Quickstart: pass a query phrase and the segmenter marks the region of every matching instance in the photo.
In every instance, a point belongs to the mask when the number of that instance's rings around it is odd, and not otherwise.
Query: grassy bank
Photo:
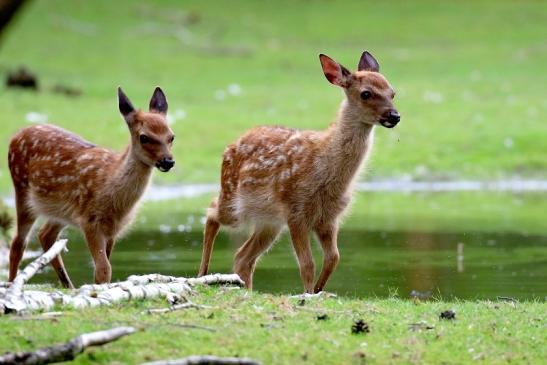
[[[398,91],[397,103],[404,120],[395,130],[378,129],[376,152],[370,164],[370,176],[460,177],[489,178],[518,175],[545,176],[547,144],[538,142],[538,136],[544,134],[546,84],[536,78],[544,72],[547,55],[543,34],[547,11],[546,2],[528,1],[511,2],[481,1],[443,4],[433,1],[383,3],[342,1],[290,2],[233,1],[227,13],[223,2],[184,1],[141,2],[104,0],[78,3],[65,0],[38,0],[30,3],[3,36],[0,48],[0,75],[24,63],[39,75],[40,92],[22,92],[0,87],[0,142],[5,145],[14,131],[30,123],[25,118],[30,111],[45,115],[49,121],[72,130],[101,145],[121,149],[128,139],[126,128],[117,110],[115,87],[122,84],[136,106],[146,107],[155,84],[164,86],[173,115],[180,117],[173,126],[177,136],[174,150],[178,165],[172,173],[157,175],[157,182],[217,181],[221,151],[243,131],[255,125],[277,123],[300,128],[325,128],[334,116],[343,95],[323,77],[316,55],[325,52],[353,69],[362,50],[369,49],[381,62],[382,69]],[[79,89],[83,95],[73,98],[51,92],[57,83]],[[6,194],[10,188],[5,158],[0,158],[0,192]]]
[[[57,342],[64,342],[80,333],[129,324],[142,330],[137,333],[105,347],[90,350],[76,360],[74,364],[133,364],[163,358],[175,358],[195,354],[212,354],[220,356],[246,356],[260,360],[265,364],[454,364],[474,363],[505,364],[511,363],[540,364],[547,355],[544,344],[546,303],[501,301],[449,302],[438,300],[427,302],[415,302],[396,298],[355,300],[340,298],[324,298],[308,299],[302,306],[298,299],[244,291],[212,288],[200,288],[197,294],[189,299],[197,303],[212,306],[207,309],[191,309],[160,315],[143,314],[146,309],[166,306],[165,302],[133,302],[128,305],[79,311],[67,310],[57,319],[40,321],[14,317],[0,317],[0,351],[29,350]],[[351,326],[356,319],[362,319],[369,324],[370,333],[351,334]],[[439,320],[439,313],[450,309],[456,312],[456,320]],[[319,320],[318,316],[327,314],[326,320]]]

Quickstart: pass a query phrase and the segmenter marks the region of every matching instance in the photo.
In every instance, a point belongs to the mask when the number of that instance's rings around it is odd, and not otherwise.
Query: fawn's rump
[[[12,138],[9,149],[9,166],[16,194],[16,199],[24,201],[25,205],[37,215],[44,215],[57,218],[63,221],[71,221],[74,211],[83,208],[93,195],[93,188],[97,188],[102,183],[96,173],[107,164],[114,160],[113,154],[109,151],[99,148],[71,133],[55,126],[47,125],[38,125],[24,128]]]
[[[313,178],[313,169],[317,164],[322,132],[303,131],[282,127],[273,126],[271,127],[258,127],[251,130],[234,143],[228,146],[224,153],[221,174],[221,191],[218,198],[213,201],[207,215],[225,225],[236,227],[242,223],[276,225],[284,224],[289,214],[289,207],[294,205],[295,197],[306,199],[302,192],[306,187],[308,179]]]

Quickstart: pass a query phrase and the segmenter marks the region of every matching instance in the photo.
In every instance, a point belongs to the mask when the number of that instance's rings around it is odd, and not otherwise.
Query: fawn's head
[[[379,124],[387,128],[393,128],[400,120],[400,116],[393,104],[395,93],[392,87],[382,74],[379,73],[379,65],[376,60],[369,52],[365,51],[361,57],[358,66],[358,70],[352,73],[346,68],[329,57],[323,54],[320,55],[320,61],[325,75],[328,81],[335,85],[342,87],[347,95],[348,102],[359,108],[363,115],[362,121],[369,124]]]
[[[149,112],[145,112],[135,109],[129,99],[124,93],[121,88],[118,88],[119,109],[128,125],[131,135],[132,151],[140,161],[146,165],[153,167],[157,167],[160,171],[165,172],[169,171],[175,164],[171,150],[174,138],[174,135],[167,122],[166,117],[168,106],[166,98],[162,90],[158,86],[154,92],[149,104]]]

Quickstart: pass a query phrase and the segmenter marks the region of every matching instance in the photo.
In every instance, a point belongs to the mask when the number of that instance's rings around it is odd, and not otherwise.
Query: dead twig
[[[501,301],[505,301],[515,303],[519,302],[518,301],[518,300],[514,298],[505,296],[498,296],[497,299]]]
[[[63,312],[45,312],[40,315],[34,316],[13,316],[12,319],[15,320],[56,320],[56,318],[63,316]]]
[[[210,332],[216,332],[218,331],[214,328],[203,326],[196,325],[192,324],[178,323],[169,323],[170,326],[178,327],[182,328],[186,328],[204,330]]]
[[[187,303],[183,303],[170,306],[166,308],[154,308],[146,310],[144,313],[151,314],[161,314],[170,312],[178,310],[193,308],[196,309],[208,309],[212,308],[210,306],[200,305],[190,302],[185,302]]]
[[[140,365],[260,365],[261,363],[255,360],[247,358],[237,358],[233,357],[227,358],[222,358],[214,356],[190,356],[185,358],[173,360],[164,360],[146,363]]]
[[[118,327],[109,330],[94,332],[81,335],[68,342],[47,347],[31,352],[21,352],[13,353],[9,352],[0,357],[0,365],[31,365],[45,364],[73,360],[77,355],[81,353],[87,348],[93,346],[98,346],[112,342],[124,336],[134,333],[135,329],[132,327]]]

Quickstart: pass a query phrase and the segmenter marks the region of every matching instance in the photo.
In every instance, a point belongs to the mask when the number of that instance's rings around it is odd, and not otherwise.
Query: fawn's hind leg
[[[215,239],[218,233],[220,226],[218,219],[218,199],[214,199],[211,203],[209,208],[207,211],[207,219],[205,225],[204,231],[203,246],[202,256],[198,276],[202,276],[207,274]]]
[[[262,226],[256,228],[253,234],[237,252],[234,259],[234,270],[245,283],[245,285],[248,289],[252,289],[253,281],[253,276],[257,259],[270,247],[277,237],[280,231],[280,227],[276,226]]]
[[[17,226],[16,234],[10,245],[10,254],[9,277],[10,282],[14,280],[17,274],[17,271],[25,249],[27,241],[27,237],[36,219],[35,215],[26,204],[27,192],[26,190],[16,190],[15,198],[16,204]]]
[[[220,227],[220,223],[212,218],[207,218],[205,226],[204,234],[203,245],[202,257],[199,271],[198,276],[202,276],[207,274],[215,239]]]
[[[55,242],[60,232],[64,227],[63,225],[52,221],[47,221],[41,228],[38,235],[40,241],[44,252],[50,249]],[[63,287],[68,288],[74,288],[66,270],[62,258],[60,254],[51,261],[51,264],[55,270]]]

